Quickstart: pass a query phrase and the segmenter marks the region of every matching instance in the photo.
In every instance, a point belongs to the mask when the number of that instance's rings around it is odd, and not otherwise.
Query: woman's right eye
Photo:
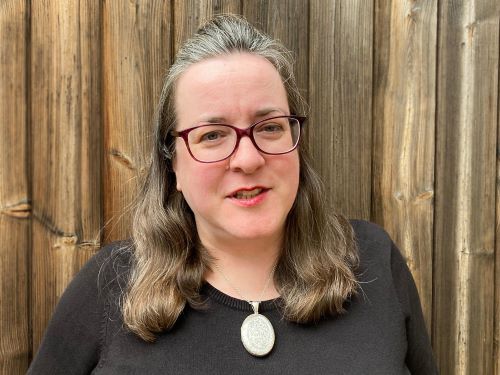
[[[215,131],[211,131],[202,135],[200,139],[201,142],[208,141],[215,141],[219,140],[222,136],[223,135],[219,132]]]

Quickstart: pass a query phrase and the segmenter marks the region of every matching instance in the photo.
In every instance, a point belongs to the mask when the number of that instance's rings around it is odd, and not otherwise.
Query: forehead
[[[279,73],[271,62],[265,58],[256,54],[245,52],[234,52],[204,59],[189,66],[181,75],[179,79],[179,84],[185,76],[197,77],[197,83],[206,83],[212,81],[212,76],[202,73],[215,73],[230,78],[236,76],[252,76],[256,70],[266,76],[272,75],[275,78],[279,77]]]
[[[215,116],[221,115],[226,116],[239,116],[253,111],[257,112],[265,108],[277,108],[286,113],[288,109],[287,95],[279,73],[273,65],[266,59],[258,55],[246,53],[232,53],[230,54],[209,58],[190,66],[178,79],[175,92],[175,104],[178,120],[200,121],[197,117],[206,115]]]

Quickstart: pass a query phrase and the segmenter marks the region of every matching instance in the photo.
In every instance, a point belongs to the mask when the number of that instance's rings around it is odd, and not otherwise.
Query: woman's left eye
[[[284,130],[282,129],[284,128],[280,125],[275,123],[267,123],[269,124],[264,124],[260,129],[260,131],[269,132],[276,132]]]

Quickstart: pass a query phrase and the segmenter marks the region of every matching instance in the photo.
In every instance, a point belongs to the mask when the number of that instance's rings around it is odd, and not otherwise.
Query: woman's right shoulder
[[[107,244],[99,249],[86,263],[75,276],[66,291],[66,294],[71,291],[83,292],[83,289],[89,290],[94,290],[98,296],[107,295],[116,295],[115,292],[122,292],[127,282],[131,267],[133,251],[132,240],[123,240],[117,241]]]
[[[131,267],[133,252],[133,247],[132,240],[122,240],[109,243],[99,249],[97,253],[92,256],[85,265],[80,272],[85,274],[94,275],[92,277],[97,280],[99,290],[121,288],[128,278]]]
[[[95,258],[97,260],[107,260],[112,258],[127,261],[130,257],[132,253],[133,246],[133,242],[130,238],[126,240],[120,240],[112,242],[102,246],[93,256],[91,259]]]
[[[131,241],[120,241],[107,244],[91,257],[69,284],[62,296],[47,327],[42,343],[29,369],[28,374],[45,374],[90,373],[99,360],[106,342],[107,328],[110,321],[118,322],[120,318],[119,298],[126,287],[132,256],[132,250]]]

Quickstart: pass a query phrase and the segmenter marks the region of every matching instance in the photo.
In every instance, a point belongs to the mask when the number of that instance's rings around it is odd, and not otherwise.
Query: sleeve
[[[93,258],[92,257],[71,282],[63,294],[49,323],[38,351],[28,370],[27,375],[89,374],[98,363],[103,342],[105,326],[107,321],[106,314],[106,298],[99,285],[104,275],[102,275],[111,246],[103,247]]]
[[[392,242],[391,253],[391,266],[394,285],[404,314],[406,319],[406,329],[408,345],[406,359],[406,364],[412,375],[427,375],[438,374],[437,366],[434,358],[430,341],[426,328],[418,293],[413,277],[397,247]]]

